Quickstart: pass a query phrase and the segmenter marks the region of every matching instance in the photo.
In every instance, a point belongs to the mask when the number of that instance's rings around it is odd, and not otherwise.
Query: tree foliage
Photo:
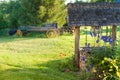
[[[64,0],[10,0],[10,2],[1,2],[0,5],[0,25],[1,29],[3,27],[13,27],[26,26],[30,25],[31,26],[36,26],[41,25],[47,23],[51,23],[56,22],[60,24],[58,25],[62,26],[64,23],[65,25],[65,18],[67,14],[66,11],[66,7],[64,3]],[[6,24],[8,25],[5,25]]]
[[[6,19],[8,15],[6,13],[6,6],[7,8],[6,3],[2,3],[4,4],[0,4],[0,29],[5,28],[8,26],[7,23],[7,19]]]
[[[63,0],[50,0],[52,1],[48,0],[42,0],[42,3],[40,7],[39,5],[39,18],[43,19],[42,20],[42,22],[47,22],[48,23],[55,22],[59,23],[60,27],[61,26],[66,23],[64,22],[66,21],[65,18],[67,14],[66,6],[65,5]]]

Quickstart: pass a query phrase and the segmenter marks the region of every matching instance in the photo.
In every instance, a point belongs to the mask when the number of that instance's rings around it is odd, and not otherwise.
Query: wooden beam
[[[79,67],[79,61],[80,60],[79,57],[80,59],[79,50],[80,45],[79,47],[80,34],[80,27],[75,27],[75,64],[78,69]]]
[[[113,40],[117,40],[116,39],[116,34],[117,26],[113,25],[115,26],[112,26],[112,36]],[[115,46],[115,41],[114,41],[112,45]]]

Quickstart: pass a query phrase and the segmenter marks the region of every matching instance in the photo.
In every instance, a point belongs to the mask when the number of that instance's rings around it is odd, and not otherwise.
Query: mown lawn
[[[69,58],[73,55],[74,51],[74,36],[61,36],[57,38],[44,38],[26,37],[21,38],[15,37],[1,37],[0,42],[0,80],[80,80],[80,76],[73,72],[66,72],[62,71],[61,66],[62,62],[65,62],[65,58]],[[60,55],[63,54],[65,55]]]
[[[68,72],[64,72],[64,68],[66,65],[64,67],[64,64],[69,64],[66,59],[68,59],[72,57],[74,53],[74,35],[67,36],[63,35],[65,36],[60,36],[56,38],[52,38],[32,37],[20,37],[12,36],[4,37],[0,37],[0,80],[83,80],[80,75],[75,72],[72,71]],[[86,38],[85,32],[84,30],[81,34],[80,41],[81,46],[84,46]],[[96,39],[93,38],[88,35],[88,43],[90,42],[93,47],[94,45]],[[103,41],[102,43],[101,41],[100,45],[104,45]],[[96,44],[95,45],[95,46],[98,45],[100,44]],[[88,34],[90,33],[88,32],[87,32]]]

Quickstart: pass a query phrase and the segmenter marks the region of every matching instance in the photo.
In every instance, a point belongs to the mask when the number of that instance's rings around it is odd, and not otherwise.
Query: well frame
[[[117,33],[116,35],[117,30],[117,26],[120,25],[120,3],[114,3],[105,2],[101,3],[70,3],[67,5],[68,13],[68,23],[69,27],[74,27],[75,37],[75,52],[74,50],[75,56],[75,63],[76,67],[78,67],[81,71],[81,67],[80,66],[82,65],[79,60],[80,60],[81,56],[80,58],[80,27],[83,26],[112,26],[112,37],[115,41],[116,39],[116,37]],[[113,47],[115,46],[115,42],[113,42]]]

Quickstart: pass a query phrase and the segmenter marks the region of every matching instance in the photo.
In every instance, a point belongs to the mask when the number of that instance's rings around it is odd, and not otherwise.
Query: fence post
[[[113,25],[115,26],[112,26],[112,36],[113,40],[117,40],[116,39],[116,34],[117,26]],[[115,41],[113,42],[113,46],[115,46]]]
[[[79,67],[79,59],[80,61],[79,57],[80,58],[79,52],[79,48],[80,44],[79,46],[80,34],[80,27],[75,27],[75,64],[78,69]]]

